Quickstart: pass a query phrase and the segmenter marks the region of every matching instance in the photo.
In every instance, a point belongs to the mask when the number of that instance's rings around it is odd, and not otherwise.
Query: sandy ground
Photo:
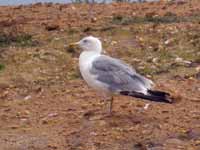
[[[196,0],[187,1],[134,4],[119,4],[115,3],[107,5],[84,5],[78,4],[74,5],[44,4],[38,4],[26,6],[6,7],[0,7],[0,108],[0,150],[117,150],[200,150],[200,35],[200,3]],[[109,55],[122,59],[134,67],[142,74],[155,81],[157,89],[169,92],[175,97],[176,102],[172,104],[157,103],[124,96],[116,96],[114,101],[113,116],[106,117],[107,105],[97,93],[88,87],[82,79],[78,70],[78,58],[80,51],[76,49],[67,48],[68,43],[78,40],[87,35],[93,35],[101,38],[104,48]]]

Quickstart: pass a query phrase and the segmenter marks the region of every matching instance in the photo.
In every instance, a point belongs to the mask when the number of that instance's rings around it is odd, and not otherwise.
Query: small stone
[[[71,8],[72,10],[76,10],[76,7],[72,6]]]
[[[95,136],[99,135],[95,132],[91,132],[90,135]]]
[[[148,78],[152,78],[152,75],[147,74],[146,77]]]
[[[191,64],[193,62],[185,60],[182,62],[186,64]]]
[[[145,40],[141,37],[139,37],[139,41],[142,42]]]
[[[10,128],[12,129],[16,129],[20,127],[16,125],[12,125]]]
[[[19,119],[23,122],[26,122],[28,120],[25,118]]]
[[[132,60],[135,62],[141,62],[141,59],[135,58]]]
[[[112,40],[111,45],[114,45],[118,43],[116,41],[113,41]]]
[[[168,45],[170,42],[170,40],[167,40],[163,43],[166,45]]]
[[[152,61],[154,63],[158,63],[159,59],[156,57],[157,58],[153,58]]]
[[[31,95],[29,95],[25,97],[24,100],[28,100],[31,99]]]
[[[194,69],[198,72],[200,72],[200,66],[199,66]]]
[[[148,103],[149,104],[145,104],[144,109],[145,110],[147,110],[149,108],[150,104]]]
[[[95,23],[97,20],[97,18],[95,17],[91,19],[91,22]]]
[[[52,113],[48,114],[48,117],[54,117],[58,116],[58,113]]]
[[[52,143],[47,146],[52,149],[57,149],[58,147],[59,146],[54,143]]]
[[[200,146],[200,139],[195,141],[195,145]]]
[[[54,38],[55,41],[59,41],[61,39],[57,37]]]
[[[25,115],[29,115],[30,113],[30,111],[29,110],[25,110],[24,113]]]
[[[145,69],[145,66],[139,66],[138,69],[143,70]]]
[[[58,30],[60,28],[59,25],[55,24],[47,24],[45,27],[46,30],[49,31]]]
[[[183,58],[177,57],[175,60],[175,62],[183,62]]]
[[[180,140],[175,138],[170,138],[172,139],[169,139],[165,142],[168,144],[179,145],[183,145],[184,143],[184,142]]]
[[[48,120],[45,118],[42,119],[42,124],[48,124]]]

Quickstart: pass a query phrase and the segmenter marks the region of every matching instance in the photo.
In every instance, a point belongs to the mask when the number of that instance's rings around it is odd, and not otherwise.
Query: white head
[[[89,36],[85,37],[78,42],[77,43],[82,50],[85,51],[93,51],[99,53],[101,53],[102,49],[102,45],[100,40],[97,38],[92,36]]]

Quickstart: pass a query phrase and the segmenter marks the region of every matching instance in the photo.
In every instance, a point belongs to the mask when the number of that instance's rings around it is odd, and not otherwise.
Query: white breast
[[[95,79],[98,77],[90,73],[90,70],[92,66],[92,63],[95,59],[96,58],[100,56],[101,55],[94,52],[89,51],[85,51],[83,52],[82,52],[79,58],[79,66],[81,74],[83,78],[87,83],[89,86],[96,90],[98,90],[102,91],[107,92],[108,86],[105,84]]]

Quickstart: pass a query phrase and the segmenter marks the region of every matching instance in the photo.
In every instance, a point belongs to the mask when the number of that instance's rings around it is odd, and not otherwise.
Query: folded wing
[[[97,76],[97,80],[104,83],[108,85],[110,91],[113,92],[129,91],[139,92],[142,93],[146,94],[149,88],[150,90],[153,83],[152,81],[140,75],[132,68],[128,65],[123,62],[123,61],[109,57],[109,56],[102,55],[93,61],[91,69],[90,68],[90,73],[91,73]]]

